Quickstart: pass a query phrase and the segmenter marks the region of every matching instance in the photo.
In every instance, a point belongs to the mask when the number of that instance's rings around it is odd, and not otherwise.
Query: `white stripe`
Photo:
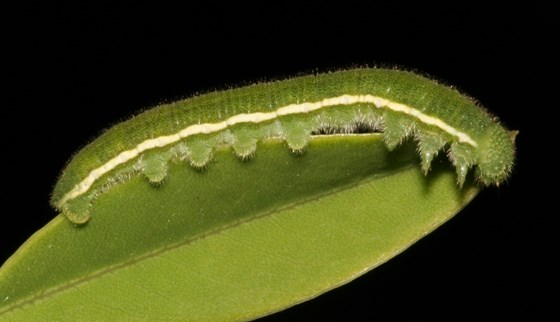
[[[298,104],[292,104],[279,108],[275,111],[267,113],[259,112],[238,114],[218,123],[205,123],[188,126],[175,134],[149,139],[139,144],[133,149],[122,152],[98,168],[91,171],[85,179],[64,195],[59,204],[62,205],[88,191],[96,180],[116,167],[133,159],[143,152],[155,148],[160,148],[177,142],[184,138],[194,135],[214,133],[234,125],[242,123],[259,123],[272,120],[286,115],[307,113],[331,106],[342,105],[352,105],[358,103],[368,103],[373,104],[378,108],[385,107],[391,110],[404,113],[414,117],[423,123],[435,126],[455,137],[461,142],[477,147],[477,143],[465,133],[459,131],[437,118],[425,114],[409,106],[393,102],[380,97],[369,95],[343,95],[337,97],[327,98],[317,102],[310,102]]]

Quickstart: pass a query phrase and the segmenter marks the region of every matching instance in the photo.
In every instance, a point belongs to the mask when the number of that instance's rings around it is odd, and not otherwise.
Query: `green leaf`
[[[206,169],[198,170],[184,164],[171,164],[165,184],[149,184],[145,178],[137,176],[101,195],[94,205],[91,220],[83,226],[75,226],[60,215],[31,237],[0,269],[0,320],[44,321],[49,320],[191,320],[211,321],[251,319],[278,311],[311,298],[347,282],[390,259],[450,218],[475,196],[479,189],[470,180],[459,190],[454,171],[448,162],[436,160],[428,176],[423,175],[414,145],[411,141],[392,152],[387,151],[379,134],[314,136],[303,155],[292,155],[284,143],[273,140],[260,143],[253,160],[240,161],[230,149],[220,149]]]

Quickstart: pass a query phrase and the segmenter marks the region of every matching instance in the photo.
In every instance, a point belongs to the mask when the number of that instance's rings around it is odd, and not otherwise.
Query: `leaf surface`
[[[352,280],[393,257],[449,219],[470,201],[479,190],[470,180],[459,190],[452,166],[445,160],[436,160],[427,177],[422,172],[414,144],[410,142],[392,152],[387,151],[379,134],[313,136],[304,154],[296,156],[289,153],[285,143],[274,140],[259,142],[255,157],[242,162],[228,149],[217,150],[211,163],[205,170],[197,170],[184,164],[173,164],[163,185],[152,185],[139,175],[101,195],[94,205],[91,221],[82,226],[75,226],[60,215],[31,237],[0,269],[0,320],[33,321],[58,320],[183,320],[201,321],[246,320],[269,314],[309,299]]]

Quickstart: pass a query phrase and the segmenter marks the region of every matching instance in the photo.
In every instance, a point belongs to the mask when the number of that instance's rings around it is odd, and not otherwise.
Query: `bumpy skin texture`
[[[167,163],[171,160],[185,161],[196,167],[203,167],[210,161],[213,149],[219,145],[232,146],[235,153],[242,158],[248,158],[255,152],[258,141],[270,137],[281,137],[293,151],[303,150],[310,134],[319,130],[349,132],[362,127],[383,131],[388,148],[393,149],[408,136],[417,139],[424,171],[428,171],[432,159],[441,149],[446,149],[457,170],[459,185],[463,182],[469,168],[475,166],[478,179],[483,185],[498,184],[507,178],[512,168],[514,157],[514,145],[507,130],[498,123],[471,99],[450,88],[413,73],[395,70],[362,68],[259,84],[231,90],[211,93],[156,107],[115,126],[78,152],[64,170],[53,192],[51,203],[76,223],[86,222],[95,198],[131,176],[142,173],[152,182],[160,182],[166,177]],[[68,194],[94,170],[101,167],[124,151],[132,150],[146,140],[177,133],[193,124],[219,123],[233,116],[250,113],[270,113],[288,105],[309,102],[316,102],[344,95],[371,95],[406,106],[442,122],[472,138],[474,145],[463,142],[455,136],[412,115],[369,103],[328,106],[312,112],[281,116],[271,120],[253,123],[240,123],[212,133],[192,135],[178,142],[139,153],[136,157],[99,176],[85,192],[68,199]]]

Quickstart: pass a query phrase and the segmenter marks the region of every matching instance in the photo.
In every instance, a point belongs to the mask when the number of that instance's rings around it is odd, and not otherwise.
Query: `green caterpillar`
[[[153,183],[161,183],[167,175],[167,167],[170,160],[186,160],[194,167],[205,167],[211,159],[214,148],[218,146],[231,146],[236,155],[244,159],[254,154],[259,140],[275,137],[284,139],[293,152],[303,151],[310,135],[316,133],[333,132],[342,134],[362,130],[382,132],[388,149],[395,149],[405,138],[412,137],[417,141],[423,170],[428,173],[431,162],[440,150],[446,150],[456,169],[459,186],[463,183],[470,167],[476,167],[477,178],[483,185],[498,184],[506,180],[513,166],[515,148],[509,132],[471,99],[450,88],[413,73],[389,69],[359,68],[316,75],[311,75],[207,94],[156,107],[115,126],[78,152],[66,167],[56,185],[51,199],[52,205],[75,223],[85,223],[90,217],[90,211],[98,195],[133,176],[143,174]]]

